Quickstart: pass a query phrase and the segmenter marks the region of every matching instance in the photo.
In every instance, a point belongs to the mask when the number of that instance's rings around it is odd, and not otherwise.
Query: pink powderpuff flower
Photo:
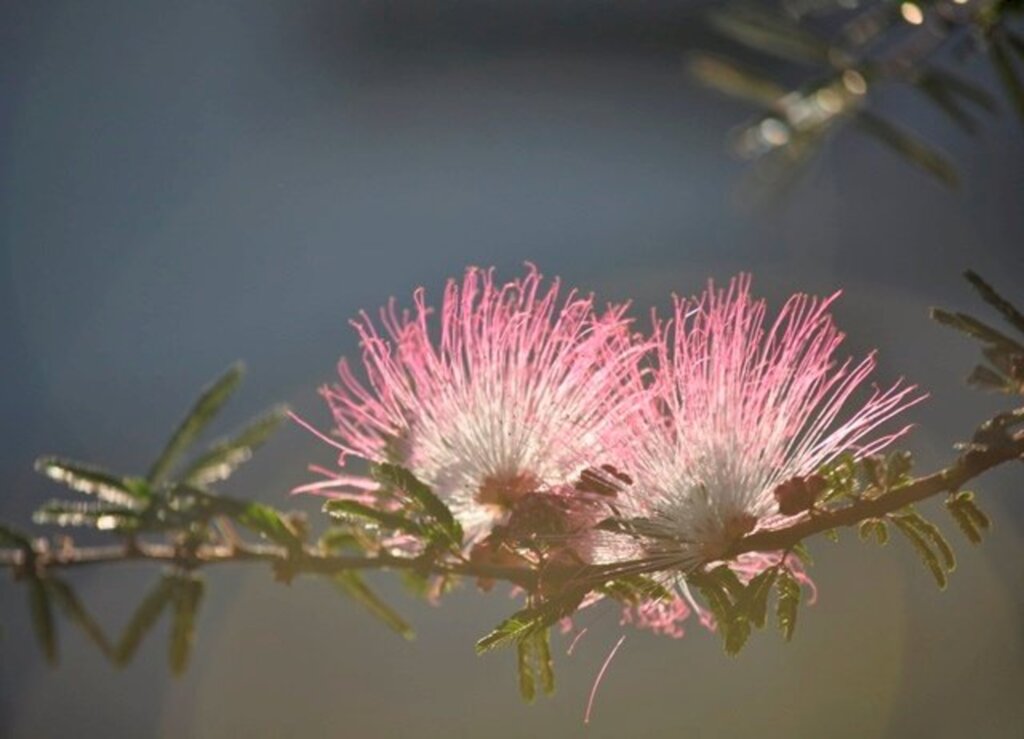
[[[524,278],[496,285],[492,270],[468,269],[461,283],[448,281],[436,323],[421,288],[414,293],[414,310],[399,312],[393,299],[380,313],[381,331],[365,312],[352,322],[360,337],[366,381],[360,380],[344,358],[339,365],[340,384],[320,389],[333,415],[342,468],[350,455],[372,462],[392,462],[408,468],[448,504],[472,541],[480,541],[525,495],[571,485],[587,466],[620,458],[626,429],[621,420],[645,402],[636,364],[649,348],[631,333],[625,305],[611,306],[598,317],[592,297],[570,292],[559,301],[560,284],[556,278],[545,290],[541,274],[530,264]],[[377,483],[361,475],[321,471],[328,478],[299,489],[330,495],[372,498]]]
[[[674,315],[666,325],[655,320],[656,357],[650,400],[636,420],[629,473],[636,481],[624,491],[623,510],[636,521],[636,530],[645,537],[648,556],[678,570],[722,558],[737,539],[753,530],[774,528],[807,514],[813,497],[794,507],[794,494],[808,496],[822,481],[814,473],[847,452],[858,458],[881,451],[909,430],[909,426],[881,434],[878,427],[927,397],[900,381],[884,391],[874,386],[865,399],[854,400],[877,365],[873,353],[858,362],[834,359],[844,336],[835,326],[828,310],[840,293],[821,299],[801,294],[791,297],[773,321],[767,322],[765,302],[751,297],[749,275],[739,275],[722,290],[711,283],[701,297],[689,300],[674,297]],[[750,554],[733,567],[744,581],[778,560],[771,555]]]

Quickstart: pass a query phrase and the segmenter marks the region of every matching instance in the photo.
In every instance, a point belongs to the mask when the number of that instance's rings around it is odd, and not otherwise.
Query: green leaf
[[[57,638],[49,592],[42,578],[35,576],[30,576],[27,581],[30,609],[33,627],[37,640],[48,663],[52,666],[58,664],[58,655]]]
[[[246,528],[290,549],[301,549],[302,542],[277,510],[267,505],[253,501],[245,501],[185,485],[176,486],[172,494],[176,496],[188,496],[201,503],[207,515],[220,515],[233,519]]]
[[[263,416],[254,421],[233,437],[215,442],[210,448],[191,463],[183,473],[181,479],[186,483],[201,486],[226,479],[242,464],[251,459],[254,450],[265,443],[287,416],[288,408],[282,405],[274,408]]]
[[[34,550],[29,536],[4,524],[0,523],[0,544],[24,550],[30,554],[34,554]]]
[[[974,318],[964,313],[953,313],[934,307],[931,311],[931,318],[941,324],[959,331],[975,339],[1000,348],[1011,353],[1024,354],[1024,346],[1001,332]]]
[[[801,562],[804,567],[811,567],[813,564],[813,560],[806,546],[803,542],[799,542],[792,546],[790,552]]]
[[[57,457],[42,457],[35,462],[36,471],[79,492],[92,495],[105,502],[124,507],[138,509],[144,504],[149,492],[123,478],[118,477],[101,468]]]
[[[946,501],[947,508],[966,538],[973,544],[979,544],[982,539],[982,532],[990,528],[991,523],[988,517],[976,505],[973,493],[966,491],[962,491]]]
[[[1010,48],[1005,38],[999,33],[994,33],[989,36],[988,49],[1000,81],[1011,103],[1024,122],[1024,86],[1014,67],[1010,52]]]
[[[911,543],[934,578],[939,588],[944,590],[948,583],[947,575],[940,562],[939,558],[929,545],[927,539],[910,523],[903,517],[893,516],[892,520],[897,527]]]
[[[362,605],[373,615],[380,620],[388,627],[407,640],[414,639],[415,633],[411,626],[388,605],[373,592],[358,573],[353,571],[346,571],[333,577],[333,582],[338,589],[355,600]]]
[[[390,488],[396,488],[404,493],[423,510],[423,512],[439,525],[453,546],[461,547],[463,536],[462,528],[444,502],[434,494],[432,490],[406,469],[393,464],[381,463],[373,466],[372,473],[375,479]]]
[[[1002,314],[1005,319],[1019,331],[1024,332],[1024,315],[1012,304],[1001,295],[997,291],[975,272],[968,270],[963,274],[979,293],[984,300]]]
[[[589,590],[584,588],[578,588],[536,605],[522,609],[506,619],[476,643],[476,653],[481,654],[495,648],[521,641],[552,625],[575,611]]]
[[[776,566],[763,571],[750,580],[737,606],[740,611],[744,613],[751,623],[758,628],[763,628],[766,622],[768,597],[778,576],[779,570]]]
[[[697,54],[692,57],[688,66],[690,73],[701,83],[723,94],[753,103],[766,108],[771,108],[787,91],[784,87],[762,75],[757,71],[741,65],[732,60],[705,54]]]
[[[195,636],[196,615],[204,590],[204,582],[197,575],[181,575],[173,578],[172,595],[171,599],[173,607],[169,651],[169,657],[172,673],[176,675],[182,674],[187,666]]]
[[[663,586],[651,578],[640,575],[625,575],[606,582],[596,589],[605,595],[623,603],[636,605],[649,600],[659,600],[671,597],[671,593]]]
[[[544,629],[517,643],[517,663],[520,693],[526,703],[532,703],[536,695],[536,687],[538,682],[546,695],[551,695],[554,691],[554,673],[549,641],[549,629]]]
[[[884,546],[888,541],[888,528],[884,521],[880,519],[866,519],[860,523],[858,531],[859,537],[864,542],[873,535],[879,546]]]
[[[722,639],[726,653],[731,657],[739,653],[750,635],[750,624],[745,613],[734,607],[732,598],[741,598],[745,588],[727,565],[721,565],[707,572],[695,571],[687,574],[687,582],[698,589],[715,619],[717,629]]]
[[[525,639],[517,643],[517,664],[519,691],[522,698],[526,703],[532,703],[535,698],[535,683],[532,656],[533,648],[531,639]]]
[[[32,521],[38,525],[83,526],[104,530],[131,530],[139,527],[140,515],[138,511],[102,501],[76,501],[54,500],[45,504],[33,513]]]
[[[66,582],[50,575],[45,580],[45,585],[52,599],[69,620],[76,625],[97,647],[105,656],[112,657],[113,650],[103,630],[86,609],[71,587]]]
[[[984,390],[1007,393],[1011,393],[1015,392],[1015,387],[1009,382],[1007,378],[988,367],[983,365],[977,365],[968,376],[966,380],[968,385]]]
[[[146,596],[136,610],[123,632],[115,650],[115,660],[120,665],[125,665],[130,661],[142,640],[157,622],[164,609],[173,600],[176,583],[176,578],[168,575],[162,577],[155,586]]]
[[[351,516],[370,520],[389,530],[401,531],[420,536],[424,534],[424,529],[420,524],[405,517],[398,513],[380,510],[353,500],[340,499],[327,501],[323,507],[325,513],[342,520],[348,520]]]
[[[799,583],[788,570],[782,570],[776,581],[777,602],[776,609],[777,622],[785,640],[790,641],[795,631],[798,609],[801,598],[801,589]]]
[[[942,564],[947,572],[952,572],[956,565],[955,554],[940,530],[933,524],[914,512],[899,514],[892,517],[901,519],[913,527],[928,540],[941,557]]]
[[[946,158],[914,136],[900,129],[887,121],[864,109],[857,110],[855,121],[863,130],[891,148],[911,162],[949,186],[957,186],[959,178],[955,169]]]
[[[235,363],[222,376],[204,390],[173,434],[164,449],[152,465],[147,475],[147,479],[151,485],[155,486],[163,480],[184,451],[188,448],[219,411],[241,382],[244,372],[244,366],[240,363]]]

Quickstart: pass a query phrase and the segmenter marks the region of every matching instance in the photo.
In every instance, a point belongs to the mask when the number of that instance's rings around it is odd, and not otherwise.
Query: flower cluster
[[[670,586],[658,596],[630,604],[622,619],[672,636],[683,633],[678,623],[694,609],[709,621],[687,594],[684,575],[696,566],[726,560],[744,583],[779,560],[779,555],[729,557],[740,538],[811,514],[822,484],[817,471],[845,453],[857,458],[880,451],[908,429],[881,431],[882,425],[924,397],[900,381],[887,389],[863,390],[875,368],[875,357],[837,362],[836,353],[843,338],[828,312],[838,294],[825,299],[796,294],[770,319],[765,303],[751,296],[749,276],[742,275],[693,299],[675,298],[670,320],[655,320],[650,334],[637,333],[624,304],[597,309],[593,296],[562,292],[558,279],[548,284],[532,265],[521,279],[499,285],[492,270],[469,269],[462,280],[448,282],[438,314],[429,307],[423,289],[415,292],[412,311],[401,311],[390,301],[376,322],[364,313],[354,322],[363,349],[361,377],[343,358],[339,366],[340,383],[321,389],[332,412],[341,467],[302,489],[373,504],[380,483],[349,468],[349,458],[403,466],[435,492],[465,529],[470,560],[541,569],[553,563],[629,567],[637,562]]]

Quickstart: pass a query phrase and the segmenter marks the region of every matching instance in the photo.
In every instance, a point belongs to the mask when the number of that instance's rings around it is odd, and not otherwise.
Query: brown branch
[[[506,581],[531,589],[537,585],[538,572],[525,567],[501,566],[462,560],[430,560],[381,554],[374,556],[332,555],[310,547],[298,552],[271,545],[204,545],[190,552],[169,544],[135,542],[120,545],[89,547],[62,546],[50,547],[44,539],[33,543],[32,561],[38,573],[53,568],[68,568],[113,563],[146,562],[191,569],[212,565],[248,562],[265,562],[271,565],[279,578],[287,581],[299,574],[331,575],[354,570],[405,570],[437,575],[453,575]],[[1008,443],[969,451],[950,467],[887,492],[869,489],[863,499],[842,508],[815,513],[785,528],[756,532],[740,539],[729,552],[728,559],[750,552],[775,552],[789,549],[807,537],[835,528],[854,526],[867,519],[879,518],[940,493],[959,490],[965,483],[995,467],[1024,456],[1024,435],[1024,430],[1009,438]],[[23,549],[0,550],[0,567],[12,568],[17,576],[29,559]],[[607,579],[611,571],[606,567],[574,568],[572,575],[597,580]],[[654,570],[664,565],[652,564],[650,569]],[[630,572],[646,571],[634,566]],[[557,578],[558,572],[545,573]]]
[[[331,575],[354,570],[408,570],[440,575],[455,575],[504,580],[529,587],[535,580],[535,574],[523,568],[495,566],[481,563],[436,561],[387,555],[367,556],[328,555],[309,548],[298,554],[273,545],[246,545],[242,546],[204,545],[190,552],[168,544],[135,543],[129,546],[123,545],[88,547],[65,546],[51,549],[43,539],[35,544],[32,559],[39,573],[51,568],[62,569],[104,564],[142,562],[157,563],[191,569],[212,565],[260,561],[270,563],[286,580],[297,574]],[[16,573],[26,565],[25,551],[17,549],[0,550],[0,567],[11,567]]]
[[[912,504],[944,492],[955,492],[970,480],[999,465],[1022,457],[1024,453],[1024,432],[1017,432],[1006,444],[968,451],[956,463],[945,469],[886,492],[876,489],[867,491],[864,499],[843,508],[813,514],[794,524],[781,529],[756,532],[740,539],[730,552],[730,557],[749,552],[786,550],[812,535],[836,528],[854,526],[867,519],[880,518]]]

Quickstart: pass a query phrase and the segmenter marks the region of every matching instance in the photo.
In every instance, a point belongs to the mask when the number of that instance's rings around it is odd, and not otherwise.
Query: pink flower
[[[635,421],[629,473],[636,481],[625,490],[624,508],[637,520],[637,529],[652,541],[647,554],[664,560],[667,568],[683,568],[722,557],[735,540],[755,529],[775,527],[805,513],[810,505],[793,505],[799,496],[811,496],[820,481],[814,473],[846,452],[858,458],[883,450],[910,428],[880,434],[879,427],[925,397],[900,381],[884,391],[874,387],[862,400],[855,399],[876,367],[873,353],[859,362],[834,360],[844,335],[836,329],[828,309],[839,294],[823,299],[795,294],[771,322],[767,322],[765,303],[750,296],[750,276],[740,274],[721,290],[711,284],[699,299],[674,299],[674,316],[666,325],[656,321],[657,361],[649,402]],[[790,496],[781,513],[777,489]]]
[[[353,323],[361,340],[366,381],[358,379],[346,360],[339,362],[340,385],[321,388],[333,415],[343,468],[348,454],[373,462],[389,461],[407,467],[447,502],[473,541],[485,535],[524,495],[571,485],[585,467],[619,457],[626,428],[620,421],[645,401],[635,365],[648,347],[633,340],[623,306],[612,306],[600,317],[595,314],[593,299],[571,292],[559,301],[559,280],[542,289],[542,276],[530,265],[524,278],[502,285],[495,284],[492,270],[468,269],[461,284],[449,280],[438,317],[427,306],[423,289],[415,291],[413,311],[398,312],[393,299],[380,314],[381,332],[365,312]],[[329,473],[329,479],[304,488],[334,494],[371,496],[376,483],[359,475]]]

